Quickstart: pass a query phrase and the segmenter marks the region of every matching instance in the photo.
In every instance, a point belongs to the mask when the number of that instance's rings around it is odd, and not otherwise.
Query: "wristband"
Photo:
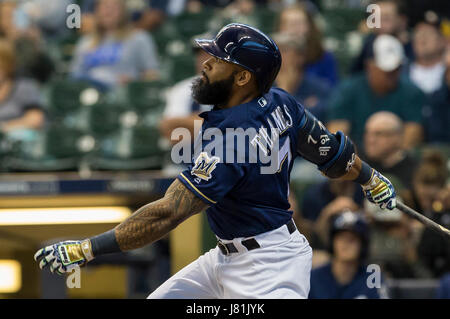
[[[92,249],[92,245],[89,239],[85,239],[87,240],[83,240],[80,245],[81,245],[81,249],[83,253],[83,254],[88,262],[95,258],[94,257]]]
[[[367,184],[371,179],[373,175],[374,169],[367,164],[366,162],[362,161],[361,160],[362,164],[361,169],[359,174],[357,178],[353,181],[362,185],[363,185]]]
[[[90,243],[91,241],[93,255],[96,256],[105,254],[121,252],[121,250],[117,242],[114,229],[113,229],[104,233],[91,238],[90,239]]]

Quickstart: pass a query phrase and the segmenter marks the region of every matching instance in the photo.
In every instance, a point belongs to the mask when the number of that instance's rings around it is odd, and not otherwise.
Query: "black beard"
[[[207,78],[204,82],[201,77],[194,79],[192,83],[192,96],[195,101],[200,104],[209,105],[219,106],[225,104],[229,99],[231,94],[232,86],[234,82],[234,73],[229,78],[212,83],[211,84]]]

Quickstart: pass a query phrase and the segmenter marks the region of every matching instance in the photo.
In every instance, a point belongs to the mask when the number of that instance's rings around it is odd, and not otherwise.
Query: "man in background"
[[[445,65],[443,59],[443,55],[445,48],[445,39],[442,34],[440,28],[440,18],[434,11],[426,11],[422,20],[418,22],[413,31],[413,46],[415,55],[414,59],[407,69],[407,77],[426,94],[431,94],[440,88],[442,84],[442,78],[445,71]]]
[[[307,60],[307,55],[306,48],[307,44],[305,39],[289,34],[278,33],[274,35],[274,39],[278,46],[283,56],[282,65],[276,80],[276,85],[290,93],[315,116],[322,121],[326,120],[327,105],[330,89],[328,83],[314,75],[305,72],[305,67]]]
[[[400,117],[404,122],[404,138],[403,145],[407,150],[421,143],[423,138],[422,115],[422,110],[425,100],[425,96],[416,86],[406,79],[400,77],[402,64],[404,60],[404,50],[399,40],[389,35],[380,35],[375,40],[369,57],[366,61],[364,73],[353,76],[343,83],[336,91],[330,102],[328,129],[333,132],[340,130],[350,135],[357,145],[361,145],[363,137],[365,121],[374,113],[380,111],[389,111]]]
[[[391,112],[383,111],[372,114],[368,119],[365,126],[364,141],[364,151],[365,157],[368,163],[388,175],[393,176],[401,183],[403,187],[411,188],[412,184],[412,173],[417,165],[416,160],[403,148],[404,130],[404,126],[403,122],[398,116]]]

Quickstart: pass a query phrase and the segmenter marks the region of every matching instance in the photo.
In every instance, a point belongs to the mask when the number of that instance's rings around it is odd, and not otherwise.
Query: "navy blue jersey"
[[[225,109],[215,109],[199,114],[204,120],[200,134],[194,144],[196,151],[192,159],[192,164],[178,176],[179,180],[195,194],[210,206],[206,212],[210,227],[217,236],[223,239],[232,239],[238,237],[249,237],[278,228],[287,223],[292,218],[292,212],[288,201],[290,174],[296,153],[297,136],[305,109],[296,100],[283,90],[273,87],[268,93],[247,103]],[[240,130],[244,132],[245,143],[239,144],[235,133]],[[218,137],[207,134],[208,130],[220,130],[224,137]],[[225,144],[219,153],[213,146]]]
[[[361,265],[351,282],[345,285],[342,285],[337,282],[332,272],[330,263],[312,270],[310,280],[310,286],[309,299],[353,299],[358,298],[377,299],[386,297],[383,281],[381,281],[382,285],[379,289],[374,287],[370,289],[367,283],[368,278],[371,273],[366,272],[366,268]]]

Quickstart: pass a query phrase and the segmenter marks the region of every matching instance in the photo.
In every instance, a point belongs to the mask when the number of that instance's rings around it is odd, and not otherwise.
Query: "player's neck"
[[[247,103],[251,101],[260,95],[260,93],[256,91],[249,91],[239,90],[241,91],[237,91],[234,95],[233,93],[230,98],[227,102],[222,104],[218,104],[217,107],[223,109],[230,108],[239,105]]]
[[[331,265],[332,271],[333,274],[336,280],[339,284],[343,285],[347,284],[352,281],[358,269],[359,264],[358,260],[352,261],[346,261],[338,260],[337,258],[333,258]]]

